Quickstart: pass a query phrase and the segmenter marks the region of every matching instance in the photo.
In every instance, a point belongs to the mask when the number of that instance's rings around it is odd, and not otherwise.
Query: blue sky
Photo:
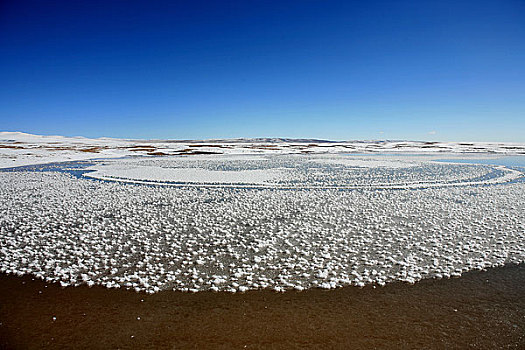
[[[0,129],[43,134],[80,135],[89,137],[170,138],[176,139],[230,137],[309,137],[341,140],[356,139],[390,139],[480,141],[525,141],[525,1],[489,1],[171,1],[167,2],[109,1],[24,1],[8,0],[0,4]]]

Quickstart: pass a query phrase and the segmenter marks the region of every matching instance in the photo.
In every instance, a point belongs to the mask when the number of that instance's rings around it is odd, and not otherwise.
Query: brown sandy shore
[[[65,288],[28,277],[18,277],[0,274],[0,347],[10,349],[53,348],[135,348],[139,349],[160,348],[165,349],[194,348],[281,348],[436,349],[465,348],[488,349],[504,348],[525,349],[525,264],[467,273],[460,278],[440,280],[424,280],[414,285],[397,283],[375,288],[371,286],[363,288],[349,287],[330,291],[316,290],[280,293],[268,291],[255,291],[242,294],[231,294],[206,292],[194,294],[167,292],[149,295],[123,290],[110,290],[100,287],[71,287]]]

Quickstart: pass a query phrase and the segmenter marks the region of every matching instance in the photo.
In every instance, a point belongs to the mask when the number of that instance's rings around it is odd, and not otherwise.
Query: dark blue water
[[[22,171],[45,172],[58,172],[67,173],[72,175],[78,178],[82,178],[82,174],[93,171],[94,170],[86,170],[84,169],[96,163],[88,161],[71,161],[69,162],[59,162],[42,164],[22,166],[17,167],[7,168],[0,169],[0,172],[18,172]]]

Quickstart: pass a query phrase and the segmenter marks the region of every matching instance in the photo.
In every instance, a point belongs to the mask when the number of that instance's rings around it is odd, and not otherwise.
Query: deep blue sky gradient
[[[250,1],[29,1],[7,0],[0,3],[0,130],[22,131],[29,133],[138,138],[293,137],[337,139],[392,139],[525,142],[525,1],[519,1]]]

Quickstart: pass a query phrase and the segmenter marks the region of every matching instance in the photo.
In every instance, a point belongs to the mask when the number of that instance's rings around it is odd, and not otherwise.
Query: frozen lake
[[[437,157],[422,155],[267,155],[203,155],[187,157],[138,157],[13,168],[0,172],[0,271],[9,273],[31,274],[50,281],[60,281],[63,286],[85,284],[153,292],[169,289],[195,292],[205,290],[237,292],[265,288],[277,290],[317,288],[329,289],[349,285],[383,284],[394,281],[416,282],[421,279],[459,276],[466,271],[523,262],[525,258],[525,188],[522,169],[515,164],[466,162],[454,157],[450,163],[436,162]]]

